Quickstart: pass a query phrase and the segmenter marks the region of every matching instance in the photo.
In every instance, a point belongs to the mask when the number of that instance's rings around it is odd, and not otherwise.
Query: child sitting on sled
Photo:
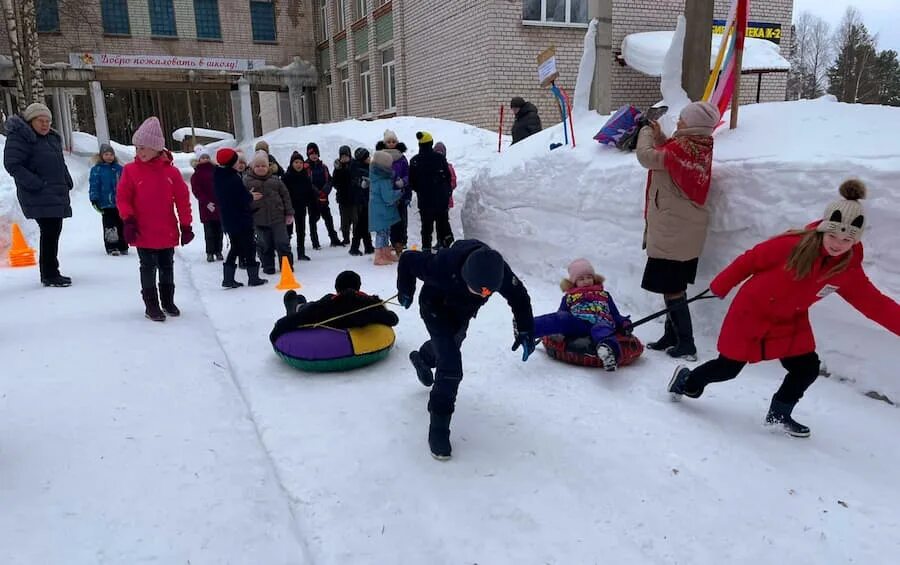
[[[620,314],[609,292],[604,289],[604,277],[595,273],[594,268],[588,260],[582,258],[572,261],[568,267],[568,277],[561,281],[560,286],[564,294],[557,312],[535,317],[535,338],[551,335],[560,334],[567,338],[590,337],[594,345],[596,354],[607,371],[615,371],[622,353],[616,337],[616,333],[623,333],[630,325],[630,320]]]

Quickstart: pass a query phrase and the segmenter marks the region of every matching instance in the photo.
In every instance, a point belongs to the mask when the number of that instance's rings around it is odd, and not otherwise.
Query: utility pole
[[[683,52],[682,75],[682,86],[692,101],[697,101],[702,98],[710,73],[712,29],[714,14],[714,0],[686,0],[685,6],[686,30]]]
[[[611,114],[611,72],[613,55],[612,50],[612,0],[589,0],[588,12],[589,20],[597,19],[598,23],[595,44],[596,53],[589,108],[597,111],[602,115]]]

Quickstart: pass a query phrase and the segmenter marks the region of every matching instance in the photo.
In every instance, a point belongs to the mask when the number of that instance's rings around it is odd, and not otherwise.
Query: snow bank
[[[865,236],[867,273],[883,291],[895,298],[900,297],[900,195],[900,150],[892,136],[900,126],[900,109],[867,105],[852,105],[820,100],[752,105],[741,108],[740,128],[717,132],[710,204],[712,223],[694,292],[704,288],[713,275],[744,250],[766,238],[820,217],[827,203],[836,198],[839,182],[854,175],[869,184],[870,199],[865,202],[870,223]],[[660,309],[659,299],[639,289],[645,255],[641,248],[646,171],[639,166],[634,155],[596,144],[590,139],[607,117],[589,113],[576,124],[577,138],[584,141],[575,149],[564,147],[548,153],[548,144],[563,137],[558,125],[512,147],[474,179],[462,216],[466,236],[482,238],[500,248],[518,269],[548,281],[560,278],[568,261],[582,255],[592,260],[626,310],[641,315]],[[856,313],[839,298],[828,298],[812,312],[822,356],[835,374],[858,380],[861,386],[887,390],[890,397],[900,397],[900,386],[893,369],[870,352],[895,349],[897,338]],[[706,302],[694,309],[710,355],[726,304]]]
[[[203,128],[193,128],[189,127],[185,127],[179,128],[172,132],[172,138],[176,141],[181,142],[187,137],[191,136],[193,131],[198,138],[209,138],[218,140],[229,141],[234,140],[234,137],[231,133],[222,131]]]

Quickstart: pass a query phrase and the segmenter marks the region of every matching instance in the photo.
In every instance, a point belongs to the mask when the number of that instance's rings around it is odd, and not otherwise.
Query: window
[[[320,7],[320,31],[323,42],[329,40],[329,28],[328,23],[327,4],[327,0],[321,0]]]
[[[333,118],[333,110],[332,105],[333,89],[332,78],[330,74],[325,75],[326,93],[325,108],[327,115],[327,120],[332,122]]]
[[[103,29],[105,34],[120,35],[130,35],[130,29],[127,0],[101,0],[101,6]]]
[[[365,17],[368,11],[367,6],[367,0],[356,0],[356,11],[355,16],[357,20],[361,19]]]
[[[173,0],[148,0],[148,6],[151,24],[151,36],[172,37],[177,36]]]
[[[337,5],[336,7],[337,17],[337,30],[340,31],[345,29],[347,16],[345,6],[345,0],[335,0]]]
[[[588,0],[523,0],[523,20],[550,23],[566,23],[584,24],[588,22]]]
[[[372,113],[373,109],[371,83],[371,73],[368,59],[359,62],[360,74],[360,92],[362,112],[364,115]]]
[[[344,115],[347,119],[351,117],[351,91],[349,75],[349,71],[346,67],[340,70],[341,86],[343,94],[344,110]]]
[[[396,79],[395,72],[394,49],[390,48],[381,51],[382,61],[382,74],[383,100],[385,109],[394,109],[396,106]]]
[[[375,6],[378,7],[379,7],[386,4],[392,0],[375,0]]]
[[[272,0],[251,0],[250,4],[252,37],[253,41],[260,42],[276,42],[275,14],[275,8]]]
[[[194,0],[194,8],[197,37],[201,39],[221,39],[221,31],[219,13],[218,0]]]
[[[37,0],[35,5],[36,13],[36,26],[38,32],[59,32],[59,17],[58,0]]]

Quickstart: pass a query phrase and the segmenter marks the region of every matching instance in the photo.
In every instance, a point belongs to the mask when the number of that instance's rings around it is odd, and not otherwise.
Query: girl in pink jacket
[[[174,248],[180,243],[185,246],[194,238],[188,189],[178,169],[172,165],[172,154],[165,149],[164,137],[157,117],[149,117],[138,129],[131,139],[136,150],[135,160],[125,166],[117,188],[117,206],[123,220],[123,233],[125,241],[139,250],[141,285],[146,317],[154,321],[165,321],[166,315],[179,317],[180,311],[174,303]],[[159,275],[159,285],[157,290],[157,271]]]

